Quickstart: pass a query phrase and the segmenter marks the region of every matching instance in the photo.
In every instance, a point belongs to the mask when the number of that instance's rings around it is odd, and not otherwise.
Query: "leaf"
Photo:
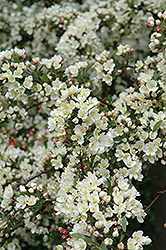
[[[89,45],[89,51],[91,54],[93,50],[91,45]]]
[[[77,174],[74,179],[74,187],[75,187],[79,178],[79,176]]]
[[[10,229],[14,228],[14,224],[11,220],[8,225],[10,228]]]
[[[83,234],[78,233],[74,233],[72,234],[71,235],[71,236],[77,239],[81,238],[82,239],[87,243],[91,244],[95,244],[94,243],[91,239],[90,237],[82,235]]]
[[[116,137],[115,137],[114,141],[115,139],[115,143],[117,140],[117,142],[122,141],[122,137],[120,136]]]
[[[154,125],[153,130],[153,132],[157,131],[159,129],[162,122],[163,121],[159,121]]]
[[[107,100],[105,101],[112,102],[112,97],[113,96],[109,95],[105,98]]]
[[[13,56],[14,62],[18,63],[19,61],[19,55],[14,54]]]
[[[6,212],[3,216],[3,219],[6,221],[4,222],[8,222],[9,217],[7,213]]]
[[[125,234],[122,234],[120,238],[120,242],[122,242],[122,241],[125,236]]]
[[[108,250],[108,249],[104,243],[102,243],[99,247],[99,249],[104,250]]]
[[[0,123],[0,128],[5,126],[7,123],[8,122],[4,121]]]
[[[107,181],[109,193],[113,192],[112,191],[112,186],[110,181],[107,177]]]
[[[37,206],[34,206],[34,212],[33,210],[34,214],[41,210],[43,207],[42,205],[38,205],[37,203]]]
[[[46,73],[44,73],[43,76],[43,80],[48,83],[49,81],[49,79]]]
[[[95,63],[92,63],[90,64],[86,67],[86,73],[94,64]]]
[[[122,220],[122,229],[125,233],[126,231],[126,227],[127,221],[125,215]]]
[[[93,241],[89,236],[85,236],[79,233],[71,233],[70,235],[75,238],[78,239],[82,238],[80,239],[82,239],[88,244],[92,246],[95,246],[97,248],[95,249],[101,250],[103,249],[106,250],[108,249],[100,248],[100,246]]]
[[[37,86],[33,86],[33,88],[37,93],[38,89]]]
[[[90,166],[91,168],[94,167],[94,160],[96,156],[97,155],[93,155],[91,158]]]

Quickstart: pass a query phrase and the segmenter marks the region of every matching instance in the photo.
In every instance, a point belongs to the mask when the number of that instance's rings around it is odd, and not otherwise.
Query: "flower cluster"
[[[0,27],[2,35],[1,38],[1,49],[9,49],[13,46],[24,47],[28,53],[28,57],[37,56],[44,56],[51,57],[55,52],[55,46],[60,54],[67,57],[68,59],[76,61],[81,57],[93,57],[94,53],[102,51],[103,45],[112,50],[112,51],[116,49],[116,45],[124,41],[129,41],[129,38],[132,46],[137,45],[137,51],[140,57],[142,52],[145,52],[146,43],[148,42],[149,30],[146,24],[147,19],[158,11],[165,8],[165,1],[163,0],[158,2],[157,4],[150,0],[142,4],[142,1],[115,1],[111,0],[107,1],[101,1],[97,0],[93,1],[84,1],[81,5],[76,2],[78,1],[53,1],[51,6],[44,3],[47,1],[36,1],[35,3],[31,4],[16,1],[9,1],[3,0],[0,4],[0,14],[1,20]]]

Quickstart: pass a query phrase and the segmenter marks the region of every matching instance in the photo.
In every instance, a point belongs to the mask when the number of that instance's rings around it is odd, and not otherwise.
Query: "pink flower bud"
[[[62,233],[64,229],[62,227],[58,227],[58,231],[60,231]]]
[[[84,166],[84,170],[88,170],[88,166]]]
[[[26,58],[26,54],[23,54],[22,57],[22,59],[25,59]]]
[[[97,231],[94,231],[93,234],[94,236],[99,237],[100,235],[101,234]]]
[[[67,235],[62,235],[62,238],[65,239],[67,238]]]
[[[43,194],[43,197],[46,198],[48,197],[48,192],[47,192]]]
[[[121,74],[122,72],[122,70],[117,70],[117,74]]]

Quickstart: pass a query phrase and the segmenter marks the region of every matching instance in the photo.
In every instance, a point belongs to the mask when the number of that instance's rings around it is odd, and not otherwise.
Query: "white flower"
[[[102,72],[103,70],[103,68],[101,64],[97,62],[95,64],[95,68],[97,72]]]
[[[87,245],[85,241],[83,239],[79,239],[75,241],[74,242],[74,249],[77,250],[85,250]]]
[[[24,81],[23,86],[28,89],[32,89],[31,88],[33,84],[33,80],[32,82],[33,79],[32,76],[27,76],[29,77],[26,77]]]
[[[4,193],[3,198],[8,199],[10,199],[13,195],[13,190],[10,184],[6,187],[5,188],[5,189]]]
[[[14,48],[14,52],[20,56],[24,55],[25,53],[25,49],[20,49],[16,47]]]
[[[149,80],[146,85],[146,86],[149,91],[156,92],[157,88],[158,90],[157,83],[155,80]]]
[[[110,74],[113,70],[115,66],[115,63],[113,63],[113,59],[111,59],[107,61],[103,64],[104,70],[109,71]]]
[[[15,208],[16,206],[16,209],[21,209],[19,208],[24,209],[26,207],[26,203],[28,196],[26,196],[20,195],[20,196],[16,198],[16,202],[17,200],[16,204]]]
[[[150,156],[148,155],[155,156],[156,154],[156,152],[158,148],[153,142],[150,142],[146,144],[143,150],[146,154],[146,155]]]
[[[141,141],[137,141],[135,144],[135,148],[139,150],[138,151],[144,150],[143,149],[145,145],[144,142],[144,140],[139,140]]]
[[[53,60],[51,59],[42,59],[41,62],[41,64],[45,65],[46,67],[50,69],[52,65]]]
[[[15,250],[16,248],[15,244],[12,242],[8,244],[7,247],[8,250]]]
[[[111,238],[108,238],[104,239],[104,244],[107,245],[112,245],[113,244],[113,240]]]
[[[19,110],[19,114],[23,117],[27,115],[27,110],[26,112],[25,108],[23,108]]]
[[[56,248],[56,250],[63,250],[63,246],[61,245],[57,245]]]
[[[23,127],[22,123],[16,123],[15,127],[17,131],[18,130],[19,130],[23,128]]]
[[[137,68],[141,68],[143,66],[143,62],[140,60],[138,60],[135,65]]]
[[[53,60],[53,67],[56,69],[60,68],[61,66],[60,62],[62,61],[62,58],[59,54],[58,56],[56,55],[52,58]]]
[[[20,192],[26,192],[27,191],[25,187],[26,186],[20,185],[19,189],[20,187]]]
[[[31,196],[27,198],[27,204],[30,206],[34,206],[32,205],[36,204],[36,199],[32,194]]]
[[[129,238],[127,242],[127,249],[139,250],[140,249],[138,243],[137,245],[137,241],[135,239]]]
[[[77,76],[78,74],[78,67],[74,66],[71,66],[68,68],[71,74],[71,76]]]
[[[107,75],[103,75],[103,79],[102,80],[106,82],[108,86],[111,86],[112,84],[112,78],[113,80],[112,75],[111,77],[108,73]]]

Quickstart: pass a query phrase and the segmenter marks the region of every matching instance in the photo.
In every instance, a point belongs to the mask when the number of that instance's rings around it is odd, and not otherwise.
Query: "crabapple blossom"
[[[94,249],[142,249],[153,242],[142,230],[134,231],[131,236],[127,235],[131,220],[136,220],[141,224],[149,215],[140,198],[141,194],[136,188],[134,183],[141,182],[146,175],[149,168],[158,161],[164,165],[166,161],[165,143],[166,123],[166,91],[165,28],[164,24],[166,13],[160,10],[165,1],[161,1],[155,5],[154,1],[146,1],[143,11],[140,0],[134,4],[127,1],[84,1],[82,5],[74,1],[45,6],[39,2],[29,6],[25,6],[14,3],[10,4],[3,0],[0,6],[1,11],[2,41],[0,56],[0,194],[0,240],[3,250],[9,249],[13,250],[31,246],[57,250]],[[151,56],[144,56],[146,44],[146,38],[150,37]],[[25,49],[15,47],[24,44]],[[152,33],[148,27],[153,27]]]

